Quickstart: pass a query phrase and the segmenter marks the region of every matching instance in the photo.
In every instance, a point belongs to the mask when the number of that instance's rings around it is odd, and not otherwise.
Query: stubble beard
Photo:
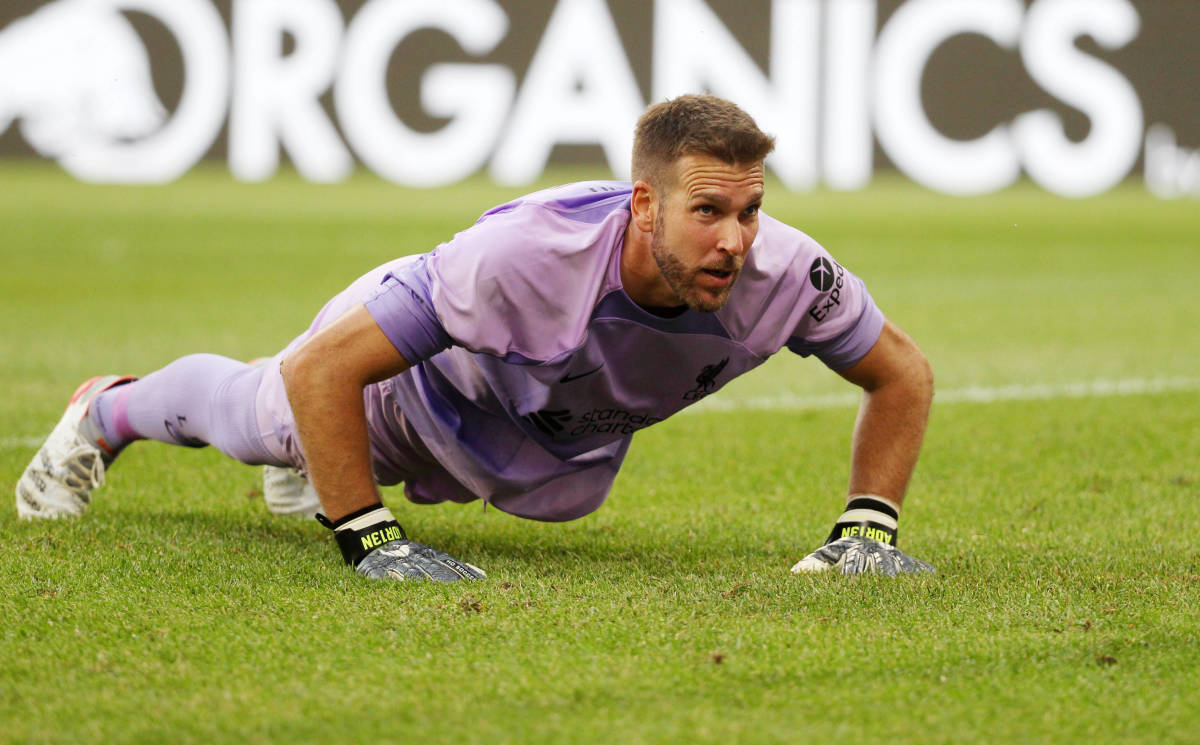
[[[715,312],[723,307],[728,300],[735,282],[721,289],[716,295],[704,294],[696,287],[695,278],[702,269],[689,270],[666,246],[663,214],[661,210],[656,218],[651,241],[651,253],[659,269],[661,275],[681,303],[694,310],[701,312]],[[740,266],[723,267],[734,272],[740,271]]]

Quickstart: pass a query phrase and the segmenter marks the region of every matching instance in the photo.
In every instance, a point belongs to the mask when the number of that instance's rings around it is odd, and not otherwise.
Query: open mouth
[[[731,270],[725,270],[704,268],[702,272],[719,279],[725,279],[730,277],[735,273]]]

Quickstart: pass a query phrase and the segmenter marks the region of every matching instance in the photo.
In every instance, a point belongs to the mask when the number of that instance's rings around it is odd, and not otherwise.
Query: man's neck
[[[653,312],[673,307],[679,303],[663,279],[652,253],[651,245],[652,235],[637,228],[635,222],[631,220],[625,229],[624,242],[620,257],[620,277],[625,292],[636,304]]]

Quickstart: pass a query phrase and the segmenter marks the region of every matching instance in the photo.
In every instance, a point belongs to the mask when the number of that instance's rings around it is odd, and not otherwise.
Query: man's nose
[[[740,224],[736,219],[726,219],[721,222],[720,233],[717,245],[718,250],[735,256],[739,256],[744,253],[747,247]]]

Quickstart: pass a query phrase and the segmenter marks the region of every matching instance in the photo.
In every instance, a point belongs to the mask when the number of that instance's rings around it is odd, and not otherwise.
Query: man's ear
[[[648,233],[653,230],[658,210],[661,206],[658,196],[651,185],[645,181],[639,180],[633,184],[633,190],[631,200],[632,221],[639,230]]]

